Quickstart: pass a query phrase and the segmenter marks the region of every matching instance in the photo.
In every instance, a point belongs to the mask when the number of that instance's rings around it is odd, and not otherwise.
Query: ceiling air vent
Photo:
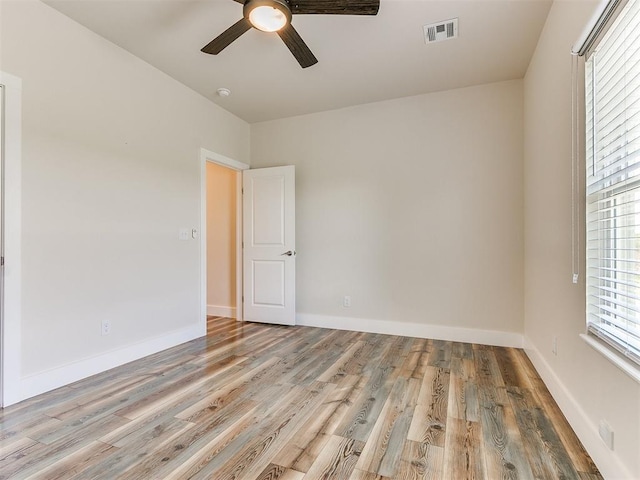
[[[458,18],[443,21],[436,23],[423,26],[425,41],[426,44],[452,39],[458,37]]]

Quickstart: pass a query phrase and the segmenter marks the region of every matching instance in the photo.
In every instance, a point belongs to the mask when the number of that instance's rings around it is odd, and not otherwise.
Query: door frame
[[[4,159],[3,197],[4,219],[3,232],[5,264],[3,285],[4,291],[3,311],[1,317],[1,380],[2,384],[0,404],[5,407],[22,400],[21,381],[21,165],[22,83],[20,78],[0,71],[0,82],[4,87]]]
[[[201,171],[200,246],[201,270],[201,322],[206,336],[207,308],[207,211],[206,165],[208,161],[241,173],[236,177],[236,279],[236,313],[237,321],[243,321],[243,304],[242,300],[243,290],[242,247],[242,176],[241,172],[251,167],[247,164],[233,159],[201,147],[200,154]]]

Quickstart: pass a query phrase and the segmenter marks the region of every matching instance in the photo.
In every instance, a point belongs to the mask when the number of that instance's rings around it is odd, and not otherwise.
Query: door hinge
[[[4,266],[4,257],[2,257],[4,256],[0,257],[0,266]]]

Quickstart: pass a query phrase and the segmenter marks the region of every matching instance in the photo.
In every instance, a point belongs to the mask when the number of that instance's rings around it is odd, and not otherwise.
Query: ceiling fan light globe
[[[288,23],[288,19],[284,12],[274,6],[263,5],[253,8],[249,14],[249,20],[253,26],[259,30],[267,32],[274,32],[280,30]]]

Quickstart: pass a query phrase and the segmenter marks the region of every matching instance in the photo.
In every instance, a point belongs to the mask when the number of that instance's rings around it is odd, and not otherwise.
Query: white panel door
[[[295,166],[243,170],[243,320],[288,325],[295,325]]]

